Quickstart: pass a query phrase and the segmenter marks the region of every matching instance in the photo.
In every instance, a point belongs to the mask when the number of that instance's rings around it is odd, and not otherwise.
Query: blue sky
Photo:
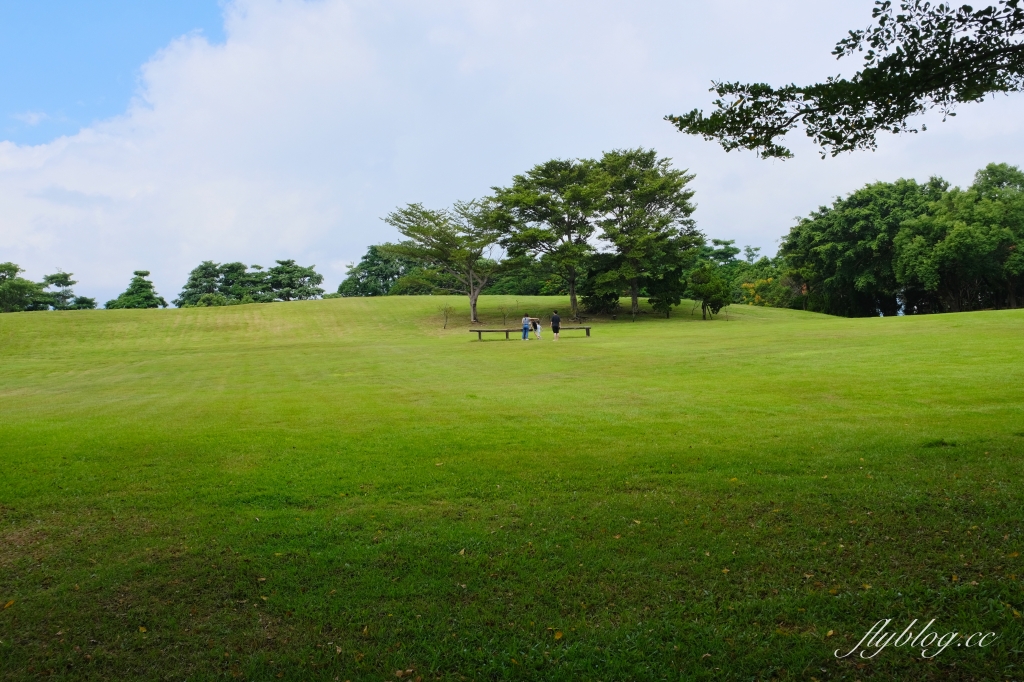
[[[72,134],[96,121],[123,113],[136,90],[140,66],[175,38],[197,30],[214,42],[224,41],[221,3],[215,0],[0,0],[0,88],[0,137],[19,143],[38,144],[62,135]]]
[[[963,107],[946,123],[928,114],[926,134],[880,137],[878,150],[822,159],[799,131],[786,138],[797,157],[789,161],[766,161],[676,132],[662,117],[710,105],[712,79],[780,84],[813,82],[858,68],[857,59],[836,62],[830,50],[848,30],[869,24],[872,0],[556,0],[244,0],[167,2],[0,0],[0,261],[14,261],[36,280],[59,269],[76,274],[78,292],[105,301],[123,290],[135,269],[150,270],[160,293],[174,299],[191,269],[203,260],[268,264],[286,257],[317,266],[332,290],[369,245],[398,237],[380,218],[409,201],[439,207],[483,196],[525,169],[552,158],[596,157],[608,149],[649,147],[695,175],[696,224],[706,235],[760,247],[769,255],[797,218],[869,182],[940,175],[955,184],[967,185],[976,170],[993,161],[1024,165],[1024,93]]]

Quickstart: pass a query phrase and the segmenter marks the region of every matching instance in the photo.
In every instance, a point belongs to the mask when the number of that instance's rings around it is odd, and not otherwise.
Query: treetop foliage
[[[784,239],[779,253],[785,260],[788,278],[800,289],[804,308],[848,317],[973,310],[998,307],[1019,307],[1024,293],[1024,172],[1005,164],[991,164],[977,173],[973,185],[967,189],[953,188],[937,177],[922,185],[912,180],[870,184],[799,221]]]
[[[324,290],[318,286],[323,282],[323,276],[315,271],[315,266],[300,266],[293,260],[277,260],[275,266],[268,269],[258,265],[247,266],[240,262],[218,264],[211,261],[204,261],[190,272],[188,280],[174,303],[177,307],[202,307],[264,302],[313,299],[322,295]]]
[[[153,282],[147,279],[151,271],[141,270],[135,271],[127,289],[115,299],[105,302],[105,309],[145,309],[161,307],[166,308],[168,304],[165,299],[156,293]]]
[[[97,306],[94,299],[82,296],[76,296],[72,288],[77,282],[71,279],[72,274],[59,271],[53,274],[44,276],[43,281],[38,283],[19,277],[22,269],[13,262],[0,263],[0,312],[40,311],[47,310],[78,310],[93,309]]]
[[[501,220],[492,202],[486,201],[456,202],[452,209],[430,210],[417,203],[407,205],[388,214],[384,220],[407,238],[404,242],[379,246],[385,254],[426,265],[418,274],[423,283],[440,290],[467,295],[470,303],[470,321],[477,322],[476,305],[478,297],[487,284],[501,269],[501,263],[492,256],[497,245]]]
[[[1024,85],[1024,13],[1019,0],[1001,0],[995,5],[979,9],[913,0],[902,1],[897,12],[890,0],[876,0],[872,15],[874,23],[864,30],[853,30],[832,50],[837,59],[863,53],[863,66],[852,78],[828,77],[825,82],[807,86],[789,85],[777,88],[763,83],[713,82],[716,109],[707,117],[697,108],[682,116],[666,116],[680,131],[718,141],[726,150],[753,149],[763,158],[789,158],[793,153],[780,142],[788,132],[801,125],[821,149],[823,155],[876,147],[878,132],[918,132],[908,119],[936,107],[945,117],[954,116],[957,104],[982,101],[988,94],[1018,92]]]

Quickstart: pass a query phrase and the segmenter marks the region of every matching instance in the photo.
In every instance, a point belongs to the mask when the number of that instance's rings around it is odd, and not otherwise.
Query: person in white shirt
[[[524,317],[522,319],[522,340],[529,340],[529,335],[531,323],[531,319],[528,313],[524,313]]]

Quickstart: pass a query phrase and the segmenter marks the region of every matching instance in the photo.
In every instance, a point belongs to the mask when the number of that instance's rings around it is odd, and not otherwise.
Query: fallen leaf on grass
[[[830,637],[833,636],[834,632],[833,630],[829,630],[826,635],[826,637]]]
[[[723,568],[725,569],[722,569],[723,574],[725,574],[729,573],[729,569],[727,568]]]
[[[614,539],[621,539],[621,535],[616,535],[615,534]]]
[[[701,657],[702,659],[711,657],[711,655],[710,653],[706,653]]]
[[[869,584],[865,584],[861,586],[866,590],[871,589],[871,585]]]
[[[562,639],[563,635],[564,634],[560,631],[556,631],[554,634],[554,640],[558,640]]]
[[[139,632],[143,633],[147,632],[147,628],[143,627],[145,626],[140,626],[139,628]]]
[[[465,555],[465,549],[464,547],[461,551],[460,549],[459,555]]]
[[[12,606],[15,602],[14,600],[7,601],[3,608],[6,610],[8,608]]]
[[[952,575],[952,582],[958,582],[959,580],[959,578],[956,574]]]
[[[642,523],[641,522],[640,520],[635,520],[634,518],[633,522],[638,525]]]

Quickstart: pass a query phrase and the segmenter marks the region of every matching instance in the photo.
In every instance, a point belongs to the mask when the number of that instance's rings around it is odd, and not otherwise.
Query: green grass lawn
[[[442,331],[437,297],[395,297],[177,310],[0,314],[0,678],[334,680],[475,680],[1022,680],[1024,559],[1024,310],[851,321],[795,311],[739,307],[706,323],[684,306],[673,319],[597,320],[592,339],[570,331],[559,342],[478,340],[467,332],[465,300],[450,298],[460,317]],[[997,632],[987,649],[952,647],[929,661],[918,650],[888,648],[874,659],[835,659],[883,617],[900,626],[936,618],[935,631]],[[493,296],[480,301],[485,324],[502,324],[496,307],[516,301]],[[564,299],[519,299],[519,310],[546,314]]]

